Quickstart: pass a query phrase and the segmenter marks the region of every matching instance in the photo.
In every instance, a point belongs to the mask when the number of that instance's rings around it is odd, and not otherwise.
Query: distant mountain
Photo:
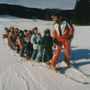
[[[46,8],[48,9],[44,9],[30,8],[18,5],[4,4],[0,4],[0,14],[7,14],[19,17],[26,18],[35,18],[47,20],[50,20],[50,15],[54,13],[61,13],[64,11],[61,9],[50,9]]]
[[[75,13],[76,17],[75,21],[79,23],[83,22],[81,23],[85,24],[87,24],[85,23],[90,24],[90,0],[77,0],[75,7]]]
[[[0,14],[6,14],[15,16],[23,18],[38,19],[47,20],[51,20],[51,15],[55,13],[62,14],[64,18],[71,20],[73,23],[78,24],[84,24],[82,25],[89,24],[90,26],[90,0],[77,0],[76,4],[74,9],[68,10],[59,9],[55,9],[45,8],[47,9],[32,8],[18,5],[8,4],[0,4]]]

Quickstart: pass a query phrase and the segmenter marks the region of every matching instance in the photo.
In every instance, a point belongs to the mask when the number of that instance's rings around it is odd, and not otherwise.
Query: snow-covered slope
[[[46,28],[50,28],[52,31],[52,22],[39,20],[33,20],[23,19],[5,16],[5,17],[0,18],[0,90],[90,90],[90,52],[90,26],[74,26],[75,28],[75,36],[72,43],[72,46],[71,59],[73,63],[75,61],[74,65],[76,69],[72,68],[67,70],[64,68],[60,68],[60,72],[56,73],[46,68],[45,65],[40,64],[31,62],[29,61],[24,61],[26,60],[21,61],[21,58],[13,51],[9,49],[7,45],[7,41],[2,39],[2,35],[4,31],[4,27],[15,26],[13,27],[18,27],[21,29],[30,29],[35,26],[36,26],[38,27],[40,32],[42,32],[43,35],[43,30]],[[62,62],[57,65],[60,67],[64,66],[64,62]]]

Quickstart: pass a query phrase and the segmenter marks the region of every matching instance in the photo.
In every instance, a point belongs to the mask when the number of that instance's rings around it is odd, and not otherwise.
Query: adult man
[[[62,20],[62,16],[58,15],[60,14],[54,14],[56,15],[52,15],[51,17],[54,22],[54,26],[53,24],[54,29],[53,34],[54,42],[56,45],[56,50],[53,55],[52,59],[50,61],[50,68],[54,70],[56,70],[56,64],[59,57],[61,53],[62,46],[64,45],[65,55],[65,61],[69,68],[70,66],[70,42],[73,37],[74,31],[74,30],[71,24],[66,20]]]

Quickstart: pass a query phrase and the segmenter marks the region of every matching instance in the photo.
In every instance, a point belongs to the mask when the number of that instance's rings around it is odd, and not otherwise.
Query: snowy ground
[[[38,30],[43,33],[43,30],[46,28],[50,28],[52,31],[52,22],[39,20],[34,20],[22,19],[13,17],[5,16],[1,16],[0,19],[0,90],[90,90],[90,26],[74,26],[75,28],[75,36],[72,43],[71,62],[73,62],[75,61],[74,65],[76,69],[72,68],[67,70],[64,68],[60,68],[60,72],[56,73],[46,68],[44,65],[36,63],[32,63],[29,61],[21,61],[19,56],[13,51],[8,48],[6,40],[4,40],[2,39],[2,35],[4,31],[4,27],[6,27],[13,26],[18,27],[21,29],[29,29],[35,26],[36,26],[40,29]],[[60,67],[61,67],[65,64],[62,62],[57,65]],[[63,51],[62,54],[63,56]],[[63,61],[63,58],[62,59]]]

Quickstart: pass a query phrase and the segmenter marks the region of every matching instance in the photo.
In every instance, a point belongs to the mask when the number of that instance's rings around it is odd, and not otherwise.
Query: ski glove
[[[61,44],[55,37],[54,39],[54,43],[57,45],[61,45]]]
[[[68,39],[71,40],[73,37],[73,35],[70,35]]]

